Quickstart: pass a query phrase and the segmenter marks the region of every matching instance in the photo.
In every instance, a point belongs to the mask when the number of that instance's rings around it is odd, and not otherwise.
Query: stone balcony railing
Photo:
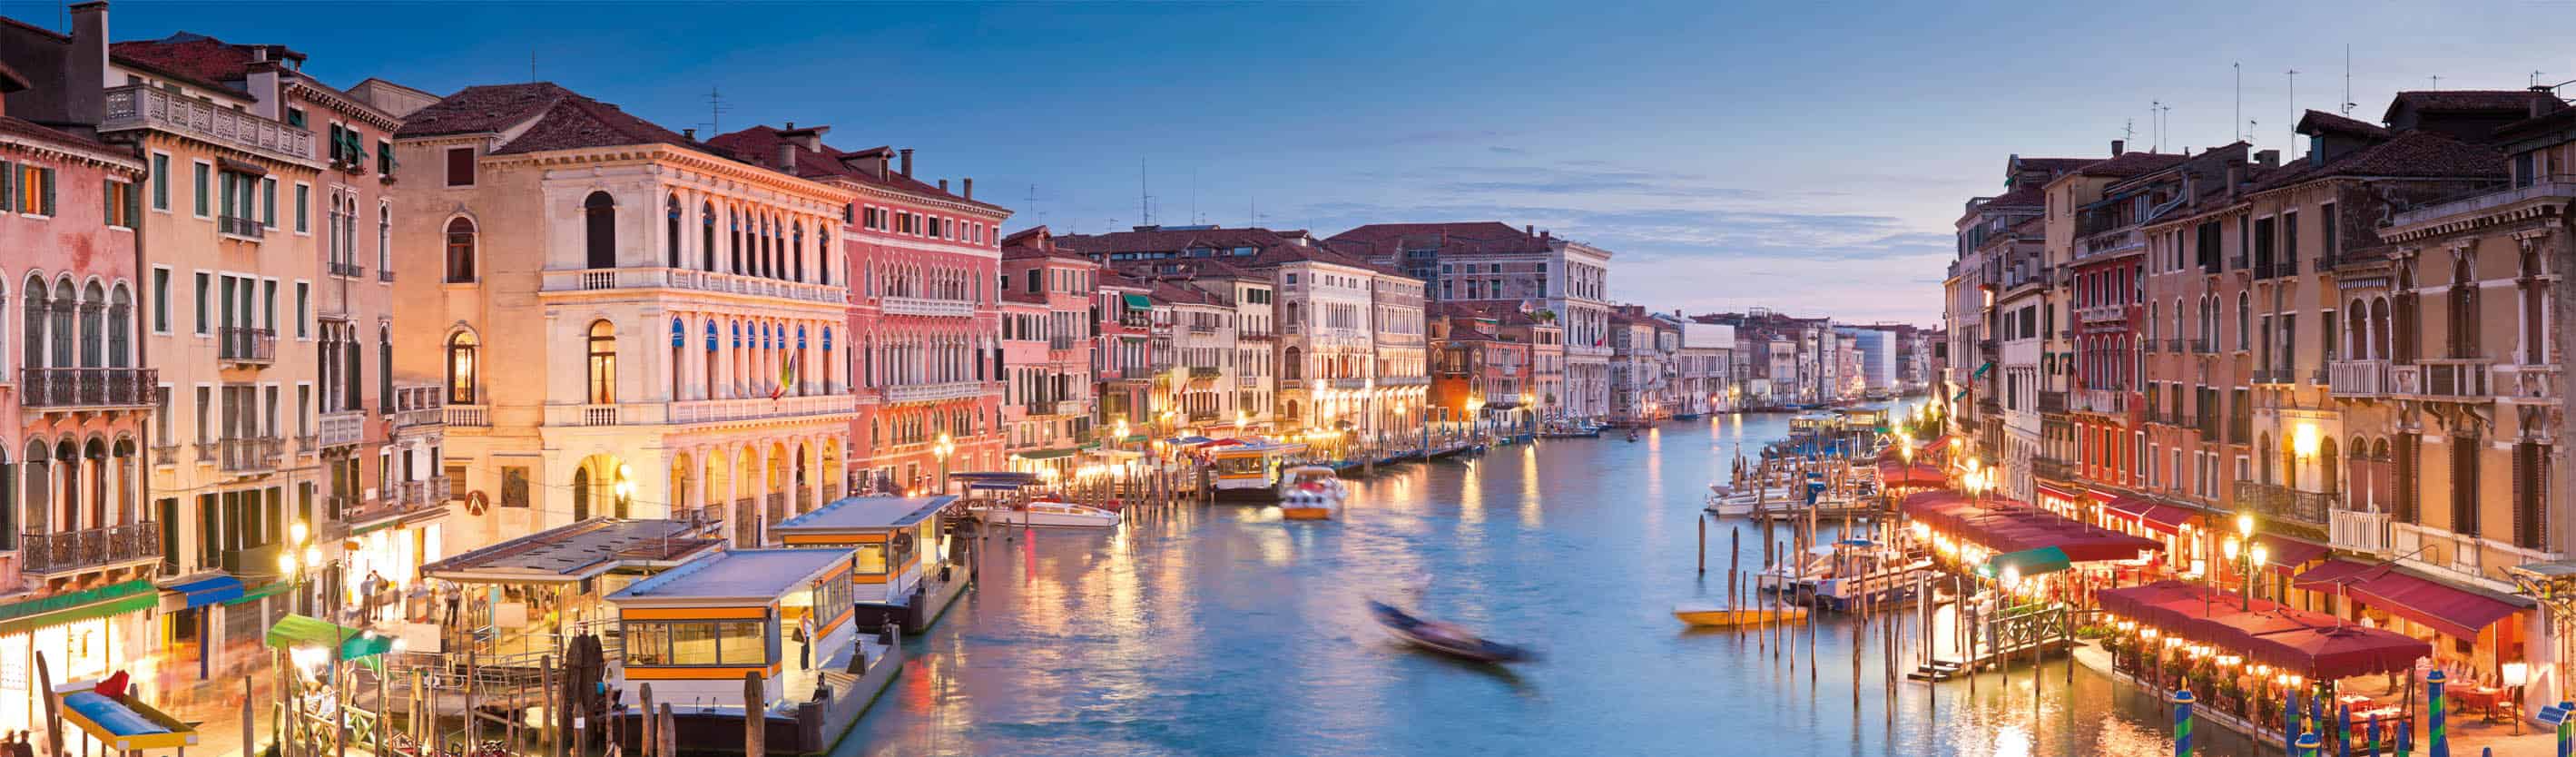
[[[2236,481],[2235,486],[2235,501],[2240,507],[2252,510],[2264,519],[2286,521],[2312,526],[2326,526],[2335,496],[2327,493],[2304,491],[2285,486],[2249,481]]]
[[[142,83],[106,89],[101,133],[151,128],[176,132],[285,161],[307,163],[314,159],[312,131],[240,110],[222,107]]]
[[[768,297],[837,305],[847,303],[847,290],[844,286],[809,283],[680,268],[637,267],[629,268],[548,270],[543,272],[541,292],[546,293],[640,289],[674,289]]]
[[[397,385],[394,409],[389,419],[397,429],[403,429],[441,425],[445,422],[442,387],[434,384]]]
[[[2328,390],[2335,396],[2354,397],[2375,397],[2386,393],[2390,363],[2384,360],[2338,360],[2329,364],[2327,375]]]
[[[366,423],[366,415],[364,411],[351,410],[327,413],[320,416],[319,422],[318,445],[325,448],[356,444],[363,441]]]
[[[490,427],[488,406],[479,405],[448,405],[443,408],[444,425],[451,427]]]
[[[2122,390],[2087,389],[2069,392],[2074,411],[2109,415],[2125,412],[2128,393]]]
[[[974,315],[975,303],[971,301],[907,297],[884,297],[879,299],[881,313],[889,315],[940,317],[970,317]]]
[[[21,371],[20,400],[24,407],[45,410],[64,410],[138,408],[152,407],[158,400],[157,368],[26,368]]]
[[[2526,401],[2555,402],[2565,396],[2563,385],[2563,371],[2558,363],[2541,364],[2498,365],[2491,370],[2492,387],[2499,397]]]
[[[235,437],[218,439],[213,445],[215,458],[221,470],[236,473],[250,473],[270,471],[278,467],[283,456],[284,442],[282,438],[271,436],[261,437]]]
[[[2431,399],[2472,402],[2493,400],[2489,382],[2491,367],[2487,361],[2476,359],[2425,359],[2411,365],[2391,366],[2387,393]]]
[[[153,520],[131,524],[51,533],[23,533],[20,537],[19,557],[22,571],[29,574],[52,575],[107,567],[122,563],[157,561],[162,558],[161,524]]]
[[[2417,524],[2399,523],[2392,526],[2388,551],[2398,555],[2412,555],[2407,561],[2474,579],[2484,575],[2484,556],[2481,542],[2477,537],[2458,534]]]
[[[2332,548],[2372,555],[2387,555],[2391,545],[2390,517],[2388,513],[2346,509],[2337,507],[2329,511],[2329,544]]]
[[[968,398],[980,396],[985,388],[983,382],[971,381],[937,383],[892,385],[881,388],[885,401],[894,403],[931,402]]]
[[[685,401],[669,403],[669,422],[680,424],[706,423],[856,413],[856,398],[847,394],[825,394],[823,395],[783,396],[774,400],[764,397]]]

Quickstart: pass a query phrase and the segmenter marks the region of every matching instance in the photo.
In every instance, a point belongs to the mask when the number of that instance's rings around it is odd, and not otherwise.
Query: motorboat
[[[1036,500],[1015,505],[1003,503],[979,504],[970,508],[970,512],[986,523],[1040,527],[1105,528],[1116,526],[1122,519],[1117,511],[1053,500]]]
[[[1776,486],[1744,489],[1740,490],[1713,484],[1703,507],[1706,512],[1722,516],[1748,516],[1753,514],[1765,503],[1787,504],[1791,497],[1789,488]]]
[[[1528,649],[1485,639],[1454,624],[1421,618],[1382,602],[1371,600],[1369,604],[1373,617],[1401,640],[1428,651],[1478,663],[1501,663],[1527,660],[1535,655]]]
[[[1347,495],[1347,488],[1332,468],[1321,466],[1299,466],[1283,472],[1279,505],[1283,520],[1326,520],[1331,518],[1333,511],[1341,506]]]
[[[1795,622],[1803,620],[1808,612],[1808,608],[1795,606],[1785,607],[1723,608],[1701,605],[1678,605],[1671,611],[1675,618],[1693,627],[1734,627],[1769,622]]]
[[[1558,420],[1549,422],[1543,426],[1537,435],[1541,438],[1595,438],[1601,435],[1601,427],[1586,422]]]

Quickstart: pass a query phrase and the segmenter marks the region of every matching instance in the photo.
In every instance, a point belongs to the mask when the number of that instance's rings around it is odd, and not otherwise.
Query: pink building
[[[848,473],[854,491],[912,490],[940,486],[943,471],[998,469],[1002,467],[1000,301],[994,283],[999,274],[1000,224],[1011,214],[1006,208],[973,200],[973,179],[965,179],[955,194],[945,179],[930,183],[913,177],[913,150],[876,147],[847,153],[822,143],[829,126],[798,127],[791,121],[782,128],[760,126],[711,138],[708,143],[747,160],[856,191],[860,195],[846,212],[841,235],[848,259],[850,365],[840,369],[857,378],[858,416],[851,429],[854,446]]]
[[[1090,441],[1093,401],[1093,335],[1096,326],[1091,310],[1101,268],[1088,258],[1057,246],[1051,233],[1043,226],[1016,233],[1004,240],[1000,294],[1010,306],[1035,309],[1006,311],[1004,367],[1007,433],[1014,469],[1033,469],[1029,464],[1068,458],[1080,443]]]

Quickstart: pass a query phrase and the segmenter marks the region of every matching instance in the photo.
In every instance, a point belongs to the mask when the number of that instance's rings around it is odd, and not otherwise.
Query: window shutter
[[[40,171],[43,191],[42,202],[42,214],[50,216],[56,214],[57,206],[57,199],[55,175],[55,169],[45,168]]]
[[[2517,443],[2512,449],[2512,527],[2516,546],[2533,547],[2532,531],[2537,524],[2530,509],[2533,494],[2531,456],[2534,447],[2528,443]]]
[[[0,212],[11,212],[16,210],[16,193],[14,189],[14,183],[18,168],[14,164],[4,161],[0,161]]]
[[[103,217],[109,225],[117,225],[118,205],[114,190],[115,181],[102,178],[101,183],[101,192]]]
[[[124,197],[126,208],[125,226],[138,227],[142,212],[142,199],[139,185],[128,183]]]

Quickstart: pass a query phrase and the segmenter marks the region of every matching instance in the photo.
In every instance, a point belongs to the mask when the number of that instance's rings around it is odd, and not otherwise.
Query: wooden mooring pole
[[[746,757],[765,757],[766,704],[764,688],[760,672],[752,671],[744,674],[744,692],[746,707],[744,721],[745,726],[744,741]]]

